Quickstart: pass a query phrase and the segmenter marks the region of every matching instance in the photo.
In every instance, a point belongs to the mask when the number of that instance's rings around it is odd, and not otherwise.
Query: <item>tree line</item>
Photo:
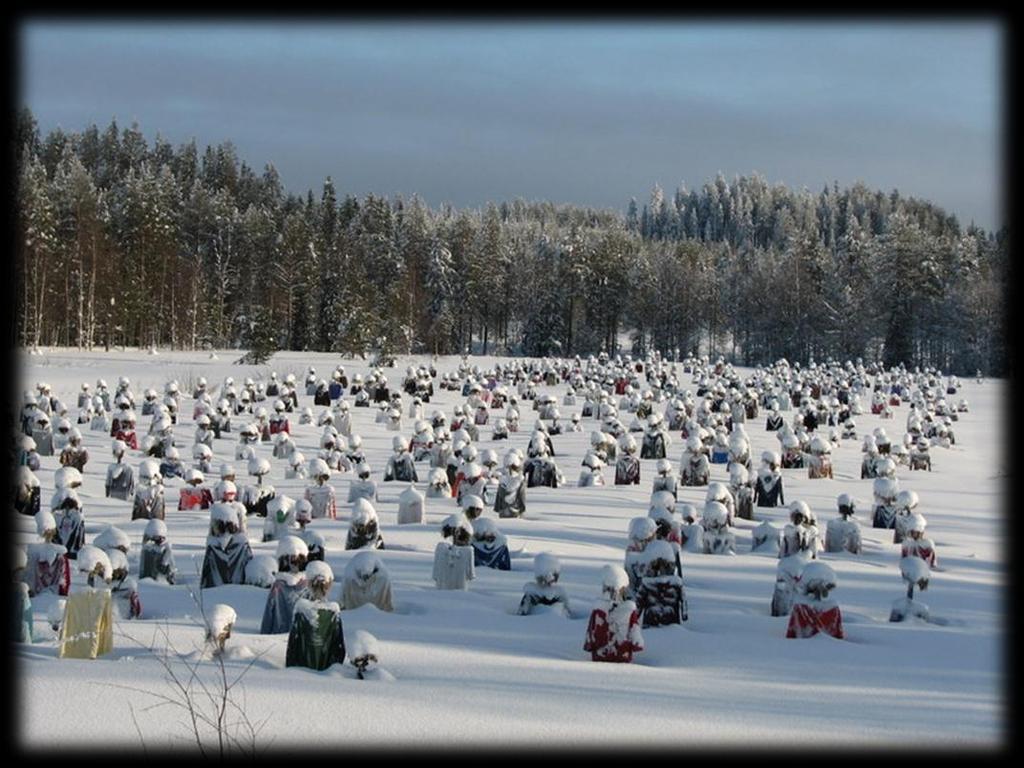
[[[1009,233],[961,227],[956,217],[929,202],[869,189],[861,183],[842,189],[835,183],[816,194],[769,183],[757,175],[712,181],[667,195],[656,185],[642,207],[633,199],[624,212],[519,199],[477,209],[431,208],[418,198],[341,195],[329,177],[317,195],[288,193],[269,162],[260,174],[239,158],[230,141],[200,151],[194,140],[175,148],[158,135],[151,146],[136,126],[40,134],[35,118],[24,108],[16,119],[16,344],[81,346],[247,347],[256,338],[279,349],[333,351],[344,355],[473,352],[538,356],[628,352],[703,353],[750,365],[778,359],[865,358],[965,373],[1007,374],[1004,340]]]

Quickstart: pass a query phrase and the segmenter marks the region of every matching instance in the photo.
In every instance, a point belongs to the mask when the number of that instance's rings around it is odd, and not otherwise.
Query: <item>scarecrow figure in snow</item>
[[[305,573],[308,551],[305,543],[296,536],[286,535],[279,541],[276,552],[278,570],[274,582],[269,591],[262,619],[260,634],[276,634],[290,631],[296,600],[307,595],[307,582]]]
[[[561,571],[561,564],[557,556],[543,552],[535,556],[533,564],[534,581],[524,585],[524,592],[517,613],[523,615],[545,612],[555,612],[567,617],[569,612],[567,594],[562,586],[557,584]]]
[[[596,453],[591,450],[586,453],[581,464],[582,468],[577,485],[581,487],[604,486],[605,482],[602,472],[604,463]]]
[[[384,542],[379,529],[379,522],[376,511],[372,503],[366,497],[359,497],[354,503],[345,548],[349,550],[360,549],[384,549]]]
[[[803,569],[811,560],[810,553],[806,550],[799,550],[794,554],[784,557],[778,561],[775,586],[772,598],[770,611],[772,616],[784,616],[789,614],[792,607],[801,573]]]
[[[647,418],[647,424],[642,441],[640,459],[660,459],[667,457],[668,438],[663,428],[663,421],[660,415],[651,413]]]
[[[812,516],[808,505],[801,500],[796,500],[789,505],[790,513],[790,522],[785,526],[782,536],[782,545],[779,555],[781,559],[799,552],[807,552],[810,558],[816,558],[818,530],[812,521]]]
[[[442,534],[445,538],[452,536],[452,542],[440,541],[435,548],[433,567],[433,578],[439,589],[466,589],[468,581],[475,579],[474,550],[471,545],[473,530],[469,521],[460,513],[447,517],[442,526]]]
[[[927,438],[922,437],[917,440],[914,448],[909,455],[910,470],[924,470],[931,471],[931,456],[929,452],[929,442]]]
[[[896,525],[897,510],[895,504],[897,496],[899,492],[898,483],[894,478],[882,476],[875,479],[873,484],[874,504],[872,519],[872,528],[894,529]]]
[[[918,557],[925,561],[931,569],[936,567],[936,552],[934,542],[923,535],[928,521],[919,513],[912,513],[905,525],[908,536],[902,543],[901,552],[901,557]]]
[[[829,521],[826,529],[825,552],[849,552],[855,554],[860,554],[862,550],[860,526],[853,518],[855,511],[855,501],[846,493],[839,495],[837,500],[839,516]]]
[[[53,514],[46,510],[42,510],[36,514],[36,529],[41,541],[27,545],[28,562],[23,578],[28,586],[30,596],[35,596],[43,592],[53,592],[61,596],[67,596],[70,582],[70,566],[66,548],[57,542],[58,526]]]
[[[920,502],[917,493],[911,490],[902,490],[897,494],[893,505],[895,509],[894,530],[893,543],[902,543],[907,535],[907,526],[914,511]]]
[[[177,508],[179,511],[206,510],[214,503],[210,489],[204,486],[205,478],[204,474],[196,469],[189,469],[184,474],[185,486],[180,490],[179,501]]]
[[[62,466],[71,466],[82,472],[88,460],[88,452],[82,444],[82,436],[80,432],[77,428],[71,428],[69,432],[68,445],[60,452],[59,461]]]
[[[782,532],[773,526],[769,521],[765,520],[757,526],[752,529],[752,540],[751,552],[764,552],[777,557],[782,545]]]
[[[734,522],[735,512],[735,501],[726,485],[719,482],[711,482],[707,487],[705,502],[716,501],[720,503],[725,507],[727,514],[727,525],[732,526]]]
[[[389,574],[378,555],[370,551],[362,551],[355,555],[346,565],[342,585],[341,607],[345,610],[355,609],[368,603],[373,604],[380,610],[389,612],[393,610],[392,588]]]
[[[710,463],[717,464],[728,464],[729,460],[729,445],[728,434],[724,426],[720,426],[715,429],[712,441]]]
[[[383,481],[417,482],[418,478],[413,457],[404,439],[396,435],[392,439],[393,455],[389,458],[384,472]]]
[[[412,452],[414,461],[419,461],[428,460],[431,455],[431,449],[434,443],[434,433],[432,428],[427,421],[420,419],[414,424],[415,432],[410,442],[410,451]]]
[[[322,459],[313,459],[310,463],[310,474],[315,482],[305,488],[304,498],[312,505],[312,515],[314,519],[326,517],[336,519],[337,513],[335,491],[327,482],[331,475],[331,471]]]
[[[817,434],[810,440],[810,451],[807,461],[809,479],[816,479],[827,478],[832,479],[833,475],[831,456],[831,446],[830,442]]]
[[[37,411],[35,415],[31,435],[37,446],[36,450],[40,456],[50,456],[54,455],[54,437],[49,416],[45,413],[41,411]]]
[[[640,481],[640,462],[636,455],[637,445],[632,436],[627,434],[622,437],[622,449],[616,462],[615,479],[615,485],[638,485]],[[643,457],[646,458],[663,458],[664,452],[660,457]]]
[[[267,512],[263,528],[262,541],[265,542],[282,540],[286,535],[296,535],[299,528],[295,515],[295,501],[286,495],[281,494],[273,497],[268,503],[266,507]]]
[[[255,424],[251,423],[245,425],[240,429],[238,442],[235,447],[235,460],[246,460],[249,453],[247,449],[251,448],[254,452],[260,441],[259,438],[259,432]]]
[[[929,586],[930,570],[926,560],[917,556],[904,556],[899,563],[902,578],[907,585],[907,591],[906,596],[895,601],[892,607],[889,620],[893,622],[900,622],[911,616],[928,622],[929,616],[929,610],[926,604],[914,600],[914,590],[916,586],[922,592]]]
[[[268,517],[268,505],[276,495],[276,489],[271,485],[263,485],[262,478],[270,473],[271,467],[268,459],[249,458],[247,467],[249,475],[256,478],[256,485],[247,485],[243,490],[241,501],[245,508],[247,514],[254,514],[261,517]]]
[[[22,465],[17,467],[14,500],[14,508],[19,513],[27,515],[36,515],[40,509],[40,500],[41,492],[39,480],[28,466]]]
[[[347,499],[348,503],[353,503],[360,499],[365,499],[372,502],[378,502],[378,495],[376,482],[371,479],[371,467],[364,462],[356,466],[355,470],[357,477],[350,481],[349,490]]]
[[[128,575],[129,569],[128,559],[125,553],[118,549],[105,550],[111,563],[112,573],[110,584],[113,608],[118,617],[122,619],[137,619],[142,617],[142,606],[138,591],[138,586],[136,580]]]
[[[213,457],[212,449],[204,444],[197,444],[193,446],[192,454],[194,461],[194,467],[205,474],[214,472],[212,463]]]
[[[702,516],[702,525],[704,529],[703,544],[703,554],[735,554],[735,535],[728,524],[729,514],[725,505],[718,501],[707,501]]]
[[[55,454],[59,456],[70,443],[72,426],[70,422],[67,418],[60,417],[56,419],[56,428],[53,435],[53,449]]]
[[[819,562],[811,562],[804,567],[800,575],[798,585],[799,595],[792,606],[786,634],[786,638],[808,638],[821,632],[838,639],[844,639],[841,612],[836,602],[829,598],[829,593],[836,588],[836,577],[834,571],[827,564]]]
[[[139,519],[165,519],[165,502],[163,478],[159,470],[159,463],[154,459],[147,459],[141,462],[139,472],[139,482],[134,495],[132,513],[132,520]]]
[[[139,565],[139,579],[148,578],[165,580],[169,584],[174,584],[177,572],[174,562],[172,547],[168,540],[166,523],[162,520],[152,519],[146,525],[144,530]]]
[[[285,470],[284,476],[286,480],[298,479],[303,480],[308,479],[308,473],[305,456],[296,449],[290,455],[288,459],[288,466]]]
[[[211,509],[211,533],[207,538],[206,547],[201,575],[201,589],[226,584],[245,584],[245,568],[252,559],[252,552],[247,536],[239,530],[236,511],[227,504],[217,502]]]
[[[730,466],[730,478],[729,491],[735,503],[735,513],[738,517],[749,520],[753,520],[754,495],[755,491],[754,484],[750,479],[746,467],[739,463],[735,463]]]
[[[334,583],[333,571],[325,562],[314,562],[307,567],[308,595],[296,600],[286,651],[286,667],[299,666],[321,671],[337,663],[343,663],[346,653],[339,604],[326,600]]]
[[[678,491],[678,479],[673,470],[671,463],[667,458],[657,460],[656,469],[657,474],[653,480],[652,489],[652,493],[663,491],[670,493],[674,499],[677,499]]]
[[[644,644],[639,623],[639,612],[633,600],[627,598],[629,580],[624,570],[619,566],[607,565],[602,568],[602,597],[595,606],[590,617],[583,649],[591,652],[593,661],[612,662],[631,662],[635,653],[644,650]]]
[[[794,432],[787,432],[782,435],[781,444],[783,449],[781,466],[784,468],[803,468],[805,464],[804,455],[800,443],[799,437]]]
[[[426,496],[432,498],[452,498],[451,488],[447,474],[443,468],[432,468],[428,477],[428,486],[426,492]]]
[[[68,557],[74,560],[84,544],[85,532],[85,521],[81,502],[72,486],[58,490],[55,494],[54,498],[57,503],[51,505],[58,527],[58,533],[55,541],[66,548]]]
[[[93,545],[83,545],[76,562],[74,583],[66,600],[58,638],[59,647],[58,658],[94,659],[111,651],[113,647],[112,595],[109,587],[112,571],[110,560],[106,553]]]
[[[398,524],[402,524],[419,523],[423,522],[425,502],[424,495],[416,490],[411,482],[408,487],[399,496],[399,503],[397,517]]]
[[[19,466],[26,466],[34,472],[39,471],[41,464],[34,439],[26,435],[22,435],[19,442],[18,463]]]
[[[306,544],[308,549],[307,561],[325,560],[325,540],[320,533],[306,527],[312,520],[312,506],[307,499],[299,499],[294,506],[294,518],[297,528],[291,530],[289,535],[300,537]]]
[[[510,556],[505,535],[500,532],[493,521],[486,518],[479,517],[471,522],[474,532],[472,545],[474,550],[474,566],[492,568],[498,570],[511,570]]]
[[[226,643],[230,636],[237,618],[236,612],[229,606],[225,604],[215,604],[206,618],[206,634],[205,639],[211,646],[211,655],[216,657],[226,654]]]
[[[499,480],[499,484],[495,496],[494,509],[500,518],[515,517],[522,517],[526,508],[525,498],[527,484],[521,471],[522,463],[518,453],[511,452],[505,458],[505,470]]]
[[[527,480],[527,487],[536,487],[540,486],[556,488],[564,484],[564,477],[554,461],[546,451],[544,447],[541,453],[529,459],[524,466],[524,474]]]
[[[681,484],[685,486],[703,486],[708,484],[710,469],[705,447],[697,435],[692,434],[687,438],[686,446],[681,459]]]
[[[781,460],[777,452],[769,451],[764,451],[761,458],[762,463],[758,470],[754,493],[754,505],[762,507],[775,507],[784,503],[783,480],[779,469]]]
[[[734,431],[729,437],[728,442],[728,452],[727,471],[731,472],[733,467],[737,465],[741,466],[749,472],[753,470],[749,442],[745,435],[742,431]],[[736,428],[742,430],[742,425]]]
[[[636,592],[636,602],[641,614],[643,628],[680,623],[688,618],[687,602],[682,578],[677,572],[678,555],[669,542],[662,540],[655,540],[648,545],[644,552],[645,575],[641,580]]]
[[[773,403],[766,420],[766,431],[774,432],[779,430],[784,425],[784,418],[779,411],[778,403]]]
[[[11,624],[12,629],[11,640],[16,643],[33,643],[33,616],[28,586],[24,580],[24,575],[28,565],[28,557],[26,551],[20,547],[16,547],[13,554],[12,571],[13,586]]]
[[[624,563],[625,571],[629,578],[629,594],[634,595],[645,573],[645,564],[643,553],[647,546],[657,538],[657,522],[648,516],[634,518],[630,521],[628,533],[628,541],[625,552]]]

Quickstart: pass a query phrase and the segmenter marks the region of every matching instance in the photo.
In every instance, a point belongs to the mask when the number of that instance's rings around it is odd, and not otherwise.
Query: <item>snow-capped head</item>
[[[35,516],[35,522],[37,534],[41,537],[50,532],[56,532],[57,528],[57,524],[54,515],[48,510],[41,509]]]
[[[94,545],[86,545],[80,548],[75,563],[75,567],[78,572],[97,577],[108,583],[112,577],[112,568],[109,556],[105,551]]]
[[[248,473],[252,476],[261,477],[270,473],[271,469],[270,462],[266,459],[256,458],[254,457],[249,459],[248,464]]]
[[[555,555],[545,552],[541,552],[534,557],[533,568],[537,583],[545,586],[549,586],[557,582],[560,576],[562,566],[560,561]]]
[[[81,486],[83,481],[81,473],[76,468],[68,466],[63,466],[56,470],[54,476],[54,484],[56,489],[71,488],[77,488]]]
[[[159,462],[154,459],[145,459],[140,464],[139,474],[140,480],[144,484],[156,485],[162,483],[162,478],[159,466]]]
[[[130,538],[125,532],[118,528],[108,524],[93,540],[93,545],[99,547],[105,551],[116,550],[120,550],[126,553],[130,548]]]
[[[810,442],[810,452],[816,454],[827,454],[831,452],[831,445],[825,438],[815,435]]]
[[[297,536],[285,535],[279,541],[276,550],[276,554],[279,569],[301,570],[308,558],[308,548],[305,542]]]
[[[105,550],[110,561],[111,567],[111,576],[114,580],[126,578],[128,572],[129,566],[128,560],[126,554],[120,550],[116,549]]]
[[[879,462],[877,471],[882,476],[888,478],[895,478],[896,472],[896,463],[890,458],[886,458]]]
[[[225,604],[215,604],[206,615],[207,638],[212,641],[215,640],[223,640],[229,637],[234,624],[237,619],[237,615],[233,608]]]
[[[608,564],[602,567],[601,572],[601,578],[602,592],[605,597],[614,600],[620,600],[624,598],[629,586],[629,580],[625,571],[621,566]]]
[[[444,469],[437,467],[430,470],[428,477],[428,483],[431,487],[440,488],[448,485],[447,476]]]
[[[645,547],[643,559],[645,563],[648,575],[653,576],[667,575],[673,572],[675,568],[675,550],[667,540],[657,539]]]
[[[912,490],[901,490],[896,497],[896,506],[900,509],[911,511],[918,506],[919,500],[917,493]]]
[[[12,556],[11,570],[16,573],[27,568],[28,564],[28,558],[26,550],[20,546],[15,546]]]
[[[788,505],[790,515],[790,519],[793,523],[798,525],[809,520],[813,516],[807,503],[801,500],[795,500]]]
[[[364,526],[372,522],[377,522],[377,513],[375,508],[371,502],[363,496],[353,503],[351,522],[354,526],[360,525]]]
[[[365,460],[356,465],[355,471],[358,477],[363,480],[369,479],[371,474],[371,467]]]
[[[585,455],[582,461],[582,465],[589,468],[595,472],[599,471],[604,465],[604,463],[594,451],[589,450]]]
[[[168,534],[166,523],[158,518],[152,518],[146,524],[143,535],[144,540],[159,540],[166,539]]]
[[[473,529],[470,523],[461,512],[450,515],[442,522],[441,533],[444,538],[453,537],[455,543],[463,545],[468,545],[473,535]]]
[[[483,511],[484,507],[484,502],[478,495],[468,494],[463,497],[462,504],[462,510],[467,519],[473,520],[479,518]]]
[[[746,467],[737,463],[733,463],[730,467],[729,472],[731,484],[737,486],[746,485],[749,481],[749,473]]]
[[[829,593],[836,587],[837,581],[836,576],[832,568],[824,562],[818,561],[811,561],[805,565],[800,574],[798,586],[801,593],[821,599],[827,598]]]
[[[725,503],[731,496],[725,485],[719,482],[712,482],[708,484],[705,501],[717,501]]]
[[[927,523],[925,517],[919,513],[912,513],[906,525],[907,532],[924,534]]]
[[[911,555],[906,557],[901,558],[899,565],[902,579],[909,584],[913,584],[922,590],[926,590],[930,580],[930,569],[927,562],[923,558]]]
[[[373,670],[378,664],[380,655],[379,644],[375,636],[361,629],[356,631],[351,644],[348,649],[348,656],[352,664],[362,672]]]
[[[709,530],[720,529],[727,527],[728,517],[728,510],[721,502],[712,500],[705,503],[704,509],[702,515],[702,519],[704,527]]]
[[[331,471],[326,462],[321,459],[317,458],[310,461],[309,474],[314,478],[325,481],[331,477]]]
[[[504,538],[497,527],[493,520],[486,518],[478,518],[473,522],[475,540],[491,545],[504,542]]]
[[[837,498],[837,502],[840,512],[846,512],[850,514],[854,514],[856,506],[855,501],[848,493],[842,493]]]
[[[40,483],[38,479],[29,467],[24,465],[20,465],[17,470],[16,483],[19,487],[26,489],[36,488],[40,487]]]
[[[642,548],[655,538],[656,532],[656,522],[648,516],[636,517],[630,520],[628,531],[628,537],[632,545]]]
[[[666,476],[672,472],[672,466],[670,461],[667,458],[657,459],[656,466],[656,470],[659,475]]]

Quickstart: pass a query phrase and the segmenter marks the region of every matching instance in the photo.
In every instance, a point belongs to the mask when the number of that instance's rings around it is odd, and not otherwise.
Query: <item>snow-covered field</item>
[[[783,470],[786,500],[804,499],[816,512],[822,528],[835,513],[837,494],[848,491],[857,499],[865,549],[861,556],[822,554],[840,578],[834,596],[842,608],[847,638],[785,639],[786,618],[768,614],[777,560],[749,552],[751,521],[737,519],[737,556],[682,555],[690,618],[684,625],[643,630],[646,648],[632,664],[594,664],[582,649],[590,607],[599,595],[601,566],[622,563],[629,519],[646,513],[655,461],[643,460],[640,486],[615,487],[613,466],[605,469],[606,487],[575,488],[593,420],[584,419],[584,431],[552,437],[567,487],[528,489],[526,518],[497,520],[512,550],[512,572],[479,569],[467,592],[435,590],[430,571],[441,520],[456,509],[455,500],[427,499],[426,523],[397,526],[397,488],[380,482],[394,433],[373,422],[377,409],[352,408],[353,421],[381,490],[378,511],[387,548],[379,553],[393,577],[395,611],[387,614],[369,606],[341,613],[347,640],[364,628],[380,641],[381,663],[395,681],[359,681],[346,663],[321,673],[284,666],[286,635],[258,634],[267,591],[250,585],[205,589],[205,604],[228,603],[238,612],[228,668],[240,670],[259,654],[244,680],[245,707],[253,721],[267,721],[258,743],[266,748],[455,745],[521,746],[690,745],[792,749],[935,746],[996,748],[1005,740],[1004,651],[1006,632],[1002,449],[1005,381],[963,382],[971,410],[955,423],[956,446],[933,449],[933,473],[898,470],[900,488],[916,491],[940,560],[924,599],[938,623],[889,623],[890,604],[904,593],[891,532],[870,528],[871,480],[859,480],[860,440],[846,441],[834,452],[835,480],[809,480],[803,469]],[[165,630],[176,648],[186,654],[201,646],[204,632],[188,590],[197,588],[209,515],[175,511],[180,479],[167,481],[168,526],[182,585],[140,582],[144,619],[115,626],[115,652],[93,661],[61,660],[45,616],[53,595],[34,598],[36,643],[18,649],[21,739],[25,747],[140,745],[191,748],[182,714],[122,685],[167,694],[164,670],[147,649]],[[41,356],[22,355],[20,392],[45,379],[73,412],[80,383],[129,376],[136,396],[175,377],[182,384],[182,412],[175,430],[183,461],[191,467],[191,383],[200,375],[210,382],[293,372],[300,383],[309,364],[326,378],[340,360],[325,353],[279,353],[264,367],[234,366],[238,352],[202,353],[44,350]],[[145,520],[130,521],[130,502],[103,498],[111,438],[82,426],[89,457],[82,496],[89,541],[105,524],[115,524],[132,537],[131,573],[135,574]],[[515,615],[525,582],[532,581],[532,557],[545,550],[560,556],[573,617]],[[339,519],[315,521],[338,581],[354,552],[346,552],[348,474],[334,473]],[[480,448],[526,447],[536,414],[523,402],[521,430],[507,443],[490,441],[491,426],[482,427]],[[279,491],[300,499],[305,481],[284,481],[284,465],[265,443],[257,451],[274,465],[270,481]],[[894,438],[902,435],[908,406],[902,405],[891,422],[866,413],[857,417],[859,435],[883,424]],[[320,427],[299,425],[294,413],[291,431],[306,459],[315,456]],[[747,424],[754,457],[778,444],[761,417]],[[459,393],[438,390],[424,410],[442,409],[450,418]],[[48,508],[57,458],[43,457],[42,506]],[[237,431],[215,442],[215,464],[233,459]],[[14,515],[15,541],[35,541],[32,519]],[[262,521],[252,521],[250,532],[254,554],[273,554],[277,543],[259,543]],[[407,364],[425,360],[401,358],[385,375],[397,387]],[[703,505],[705,488],[680,488],[680,501]],[[788,513],[781,507],[754,511],[782,527]],[[677,470],[683,445],[676,431],[668,454]],[[342,360],[348,375],[369,370],[364,361]],[[459,358],[440,358],[439,374],[457,368]],[[724,465],[715,464],[711,480],[728,480]],[[140,443],[151,418],[139,416]],[[562,400],[563,384],[546,390]],[[239,461],[239,487],[249,482]],[[300,406],[313,405],[300,389]],[[417,464],[422,482],[429,464]],[[403,413],[406,437],[413,422]],[[474,358],[484,368],[494,359]]]

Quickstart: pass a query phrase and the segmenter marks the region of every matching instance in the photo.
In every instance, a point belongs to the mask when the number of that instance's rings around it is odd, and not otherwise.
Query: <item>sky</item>
[[[68,132],[136,121],[150,143],[158,133],[176,146],[194,137],[200,148],[228,140],[257,172],[272,162],[289,192],[320,191],[325,177],[332,177],[339,194],[418,195],[428,203],[472,207],[518,198],[625,209],[631,197],[646,203],[652,186],[698,188],[721,172],[728,179],[757,172],[769,181],[816,192],[836,180],[927,199],[990,230],[1002,225],[1003,30],[996,21],[716,23],[695,20],[494,22],[214,21],[83,22],[48,19],[24,20],[21,29],[20,99],[34,112],[42,133],[59,126]]]

